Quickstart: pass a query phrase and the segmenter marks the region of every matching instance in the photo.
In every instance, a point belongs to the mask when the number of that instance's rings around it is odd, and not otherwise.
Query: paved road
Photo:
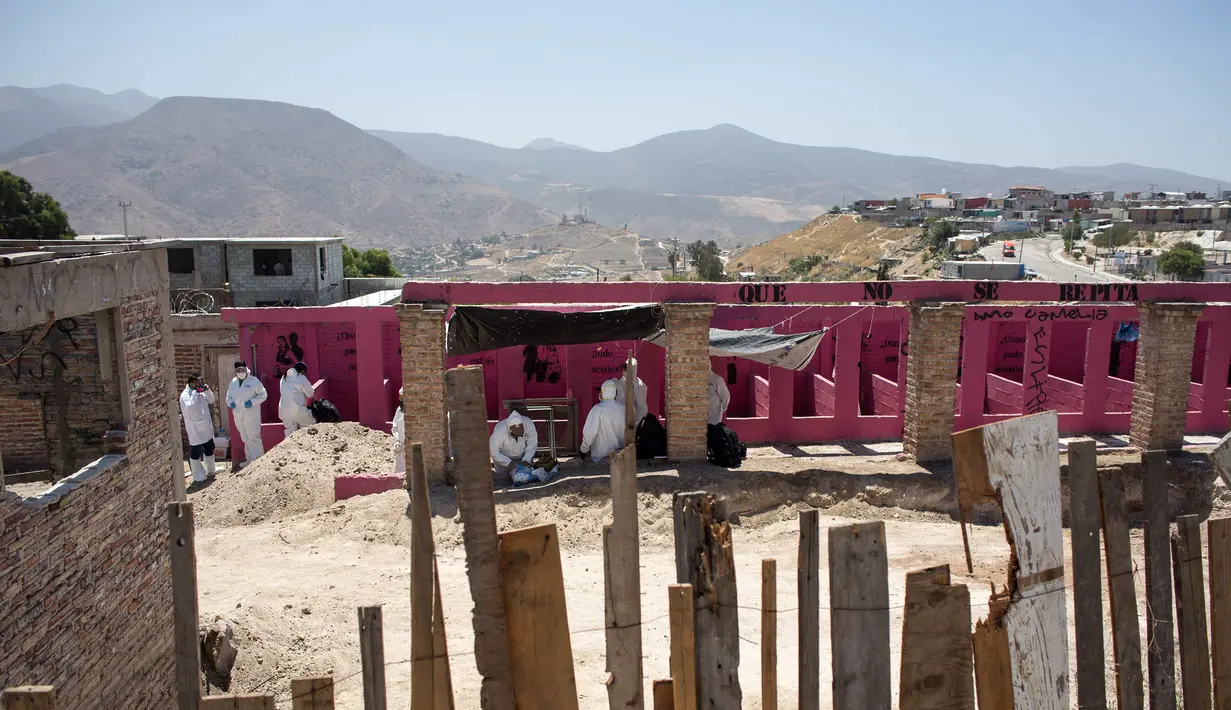
[[[1052,256],[1055,250],[1062,248],[1062,240],[1057,237],[1032,237],[1025,240],[1013,239],[1019,250],[1020,259],[1028,269],[1036,271],[1041,279],[1060,282],[1077,282],[1098,283],[1118,281],[1121,279],[1061,260],[1060,256]],[[980,251],[986,259],[996,261],[1002,260],[1002,242],[994,242]]]

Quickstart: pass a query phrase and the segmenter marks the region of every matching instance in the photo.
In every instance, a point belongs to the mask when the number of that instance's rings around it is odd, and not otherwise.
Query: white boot
[[[217,471],[216,466],[215,456],[204,456],[204,466],[207,478],[211,478],[215,476]]]
[[[203,462],[195,459],[190,459],[189,464],[193,479],[193,481],[199,483],[205,481],[207,477]]]

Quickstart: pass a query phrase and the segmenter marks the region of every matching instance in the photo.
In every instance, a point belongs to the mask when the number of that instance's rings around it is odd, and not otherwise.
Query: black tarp
[[[660,306],[633,306],[594,311],[558,312],[549,310],[492,308],[473,306],[457,306],[447,326],[447,352],[451,357],[514,346],[586,344],[618,340],[645,339],[664,328],[664,312]]]

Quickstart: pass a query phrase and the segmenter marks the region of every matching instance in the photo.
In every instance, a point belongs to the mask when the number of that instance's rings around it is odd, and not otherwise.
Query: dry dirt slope
[[[753,271],[759,274],[780,272],[785,270],[791,259],[816,254],[824,254],[832,259],[862,266],[871,266],[880,258],[917,234],[919,229],[885,227],[873,220],[863,220],[853,215],[827,215],[817,218],[795,231],[738,253],[729,260],[728,272]]]

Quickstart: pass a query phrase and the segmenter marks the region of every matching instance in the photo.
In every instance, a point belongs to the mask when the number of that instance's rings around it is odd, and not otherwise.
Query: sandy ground
[[[956,582],[970,585],[973,621],[986,616],[990,583],[1003,584],[1009,551],[1000,525],[980,524],[970,530],[976,573],[966,576],[960,530],[947,513],[907,510],[897,505],[914,501],[924,508],[946,509],[952,504],[946,471],[927,471],[889,457],[846,457],[823,461],[768,455],[749,459],[743,471],[731,472],[707,466],[642,469],[639,480],[646,698],[651,679],[669,677],[666,585],[674,581],[670,491],[707,489],[727,495],[733,516],[740,612],[740,674],[745,708],[760,709],[760,560],[778,558],[779,708],[797,708],[796,557],[799,509],[820,507],[822,528],[875,519],[885,520],[889,553],[893,684],[896,699],[905,573],[937,564],[950,564]],[[289,678],[328,673],[336,679],[339,709],[362,708],[356,607],[383,604],[389,705],[409,705],[409,525],[406,493],[393,491],[249,525],[201,527],[196,534],[202,622],[221,617],[235,624],[240,651],[232,691],[272,690],[278,694],[280,708],[289,708]],[[606,708],[600,527],[610,521],[609,485],[602,465],[579,468],[569,462],[564,479],[540,488],[497,492],[498,522],[502,531],[552,522],[559,526],[573,652],[581,709]],[[431,493],[457,708],[478,708],[479,679],[472,654],[471,603],[452,488],[437,487]],[[826,543],[821,543],[821,707],[831,707]],[[1143,635],[1145,620],[1141,530],[1133,529],[1133,543]],[[1228,492],[1217,483],[1214,498],[1224,502]],[[1223,515],[1220,501],[1212,514]]]

